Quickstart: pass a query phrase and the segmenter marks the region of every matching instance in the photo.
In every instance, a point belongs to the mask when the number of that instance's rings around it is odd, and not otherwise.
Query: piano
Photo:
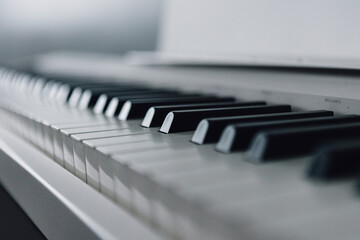
[[[299,58],[250,55],[235,56],[210,54],[209,45],[198,47],[209,55],[189,53],[194,46],[180,40],[167,32],[180,22],[169,19],[163,51],[154,53],[132,53],[126,56],[118,57],[70,52],[58,52],[40,55],[32,59],[32,69],[0,67],[0,155],[0,181],[47,238],[52,239],[285,239],[358,239],[360,216],[359,199],[360,147],[359,68],[355,60],[310,57],[305,54]],[[170,1],[169,12],[190,10],[189,2]],[[237,16],[234,7],[226,6],[231,16]],[[175,46],[187,53],[169,52]],[[219,30],[223,23],[219,20],[215,28]],[[222,45],[216,48],[225,52]],[[208,13],[216,6],[209,6]]]

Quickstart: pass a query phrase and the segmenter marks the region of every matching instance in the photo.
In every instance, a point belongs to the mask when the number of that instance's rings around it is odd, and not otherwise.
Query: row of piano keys
[[[313,180],[332,180],[357,178],[359,169],[358,157],[360,152],[360,115],[334,116],[333,112],[324,110],[292,112],[289,105],[271,105],[261,100],[248,102],[226,97],[155,88],[126,81],[117,82],[70,78],[45,78],[3,69],[0,73],[2,93],[1,102],[5,124],[42,150],[63,167],[100,192],[121,205],[135,211],[173,236],[185,239],[219,237],[236,239],[246,233],[239,212],[244,211],[251,198],[286,193],[295,186],[316,188]],[[280,186],[268,188],[275,192],[264,191],[270,183]],[[274,216],[261,214],[257,218],[267,219]],[[283,186],[278,183],[285,179],[289,182]],[[248,191],[252,186],[259,191]],[[253,205],[254,209],[262,207]],[[248,180],[249,186],[244,185]]]

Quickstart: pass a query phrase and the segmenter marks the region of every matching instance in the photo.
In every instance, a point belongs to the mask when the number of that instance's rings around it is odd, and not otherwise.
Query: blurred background
[[[285,0],[159,0],[78,0],[74,1],[66,0],[0,0],[0,64],[15,61],[31,55],[60,50],[70,50],[118,55],[130,50],[145,51],[159,50],[163,53],[179,53],[219,57],[225,56],[235,58],[243,56],[277,56],[295,59],[300,58],[317,57],[329,59],[355,59],[358,63],[360,54],[360,34],[355,23],[359,21],[360,2],[353,0],[316,0],[291,1]]]
[[[156,45],[156,39],[161,8],[161,0],[94,0],[90,1],[84,0],[54,0],[50,1],[44,0],[0,0],[0,64],[35,54],[57,50],[71,50],[97,52],[112,54],[121,54],[128,50],[154,50]]]

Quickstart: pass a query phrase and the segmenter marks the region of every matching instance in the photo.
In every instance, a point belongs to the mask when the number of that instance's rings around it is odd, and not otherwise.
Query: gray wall
[[[128,50],[153,50],[156,45],[157,27],[161,9],[161,0],[89,0],[38,0],[34,1],[28,0],[0,0],[0,63],[30,55],[48,51],[65,49],[120,54]]]

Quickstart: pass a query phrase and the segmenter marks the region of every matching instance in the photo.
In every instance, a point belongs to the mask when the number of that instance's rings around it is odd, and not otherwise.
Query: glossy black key
[[[60,88],[58,94],[57,100],[62,103],[64,103],[68,101],[73,91],[79,85],[76,83],[63,83]]]
[[[81,98],[83,94],[86,90],[98,91],[105,91],[104,88],[108,92],[112,90],[120,89],[120,88],[124,89],[124,87],[114,85],[113,83],[109,84],[105,84],[107,85],[102,84],[88,85],[83,85],[79,87],[74,88],[69,98],[68,103],[70,107],[77,107]]]
[[[342,141],[328,144],[318,149],[316,153],[309,166],[307,174],[310,178],[320,180],[333,180],[352,177],[358,176],[360,173],[360,137],[356,140]]]
[[[217,150],[226,153],[235,151],[239,151],[247,149],[254,135],[258,132],[263,130],[272,129],[289,128],[311,126],[322,126],[327,125],[349,123],[360,122],[360,116],[356,115],[346,115],[348,116],[324,117],[305,119],[289,120],[271,121],[255,123],[247,123],[230,125],[225,128],[216,147]]]
[[[136,96],[152,95],[167,96],[177,95],[181,94],[181,93],[174,91],[154,90],[143,90],[141,91],[128,91],[125,93],[120,94],[118,93],[108,93],[100,95],[94,107],[94,112],[98,114],[101,113],[105,113],[106,110],[112,98],[116,97],[131,96],[131,97]]]
[[[149,108],[153,106],[164,105],[171,105],[191,103],[199,103],[212,102],[216,102],[222,99],[222,100],[226,101],[235,100],[231,97],[226,97],[222,98],[218,97],[205,95],[201,96],[185,96],[183,95],[181,96],[169,99],[157,99],[137,100],[129,101],[125,102],[119,114],[119,119],[122,120],[142,118],[145,116],[146,112]]]
[[[360,136],[360,123],[349,123],[345,124],[337,124],[325,126],[315,126],[296,128],[280,129],[276,129],[259,132],[253,139],[249,150],[247,153],[247,160],[254,162],[263,162],[297,156],[307,155],[313,152],[319,145],[339,139],[352,139]]]
[[[141,125],[144,127],[160,127],[163,122],[167,114],[172,111],[181,110],[200,109],[213,108],[236,107],[245,106],[266,105],[266,102],[261,101],[247,102],[229,102],[225,100],[223,101],[220,100],[219,102],[210,103],[194,104],[177,105],[163,106],[157,106],[149,108],[143,120]]]
[[[118,116],[123,106],[126,101],[141,100],[150,101],[148,100],[158,99],[162,99],[177,98],[180,96],[185,96],[186,98],[191,97],[197,97],[200,95],[198,94],[194,94],[180,95],[177,93],[155,93],[157,94],[153,94],[135,95],[136,96],[131,95],[129,96],[113,97],[109,103],[109,104],[105,112],[105,116],[111,117]]]
[[[80,82],[82,83],[76,82],[69,82],[67,83],[63,83],[60,88],[60,91],[62,91],[61,95],[59,97],[59,101],[64,102],[64,103],[68,101],[70,97],[74,90],[74,89],[78,88],[79,91],[81,88],[85,89],[100,88],[102,85],[98,83],[90,82]]]
[[[165,119],[160,129],[160,132],[167,133],[174,133],[178,132],[191,131],[195,130],[199,122],[205,118],[213,117],[236,116],[241,116],[261,114],[272,113],[287,112],[291,112],[291,106],[287,105],[272,105],[270,106],[262,106],[242,107],[238,107],[215,109],[187,110],[173,111],[168,114]]]
[[[99,97],[103,94],[114,94],[118,93],[118,95],[121,95],[122,93],[127,95],[131,95],[131,90],[132,91],[137,90],[137,88],[131,87],[126,87],[118,86],[120,87],[114,86],[110,86],[106,87],[92,89],[88,89],[83,92],[79,102],[79,108],[81,109],[92,108],[95,104]],[[129,94],[125,94],[129,92],[130,92]]]
[[[261,122],[266,121],[285,120],[296,119],[313,118],[318,117],[333,116],[333,112],[331,111],[320,110],[318,111],[298,112],[279,113],[249,116],[230,117],[212,118],[204,119],[199,123],[193,136],[191,141],[197,144],[214,143],[218,141],[222,133],[226,126],[230,124],[243,123]]]

